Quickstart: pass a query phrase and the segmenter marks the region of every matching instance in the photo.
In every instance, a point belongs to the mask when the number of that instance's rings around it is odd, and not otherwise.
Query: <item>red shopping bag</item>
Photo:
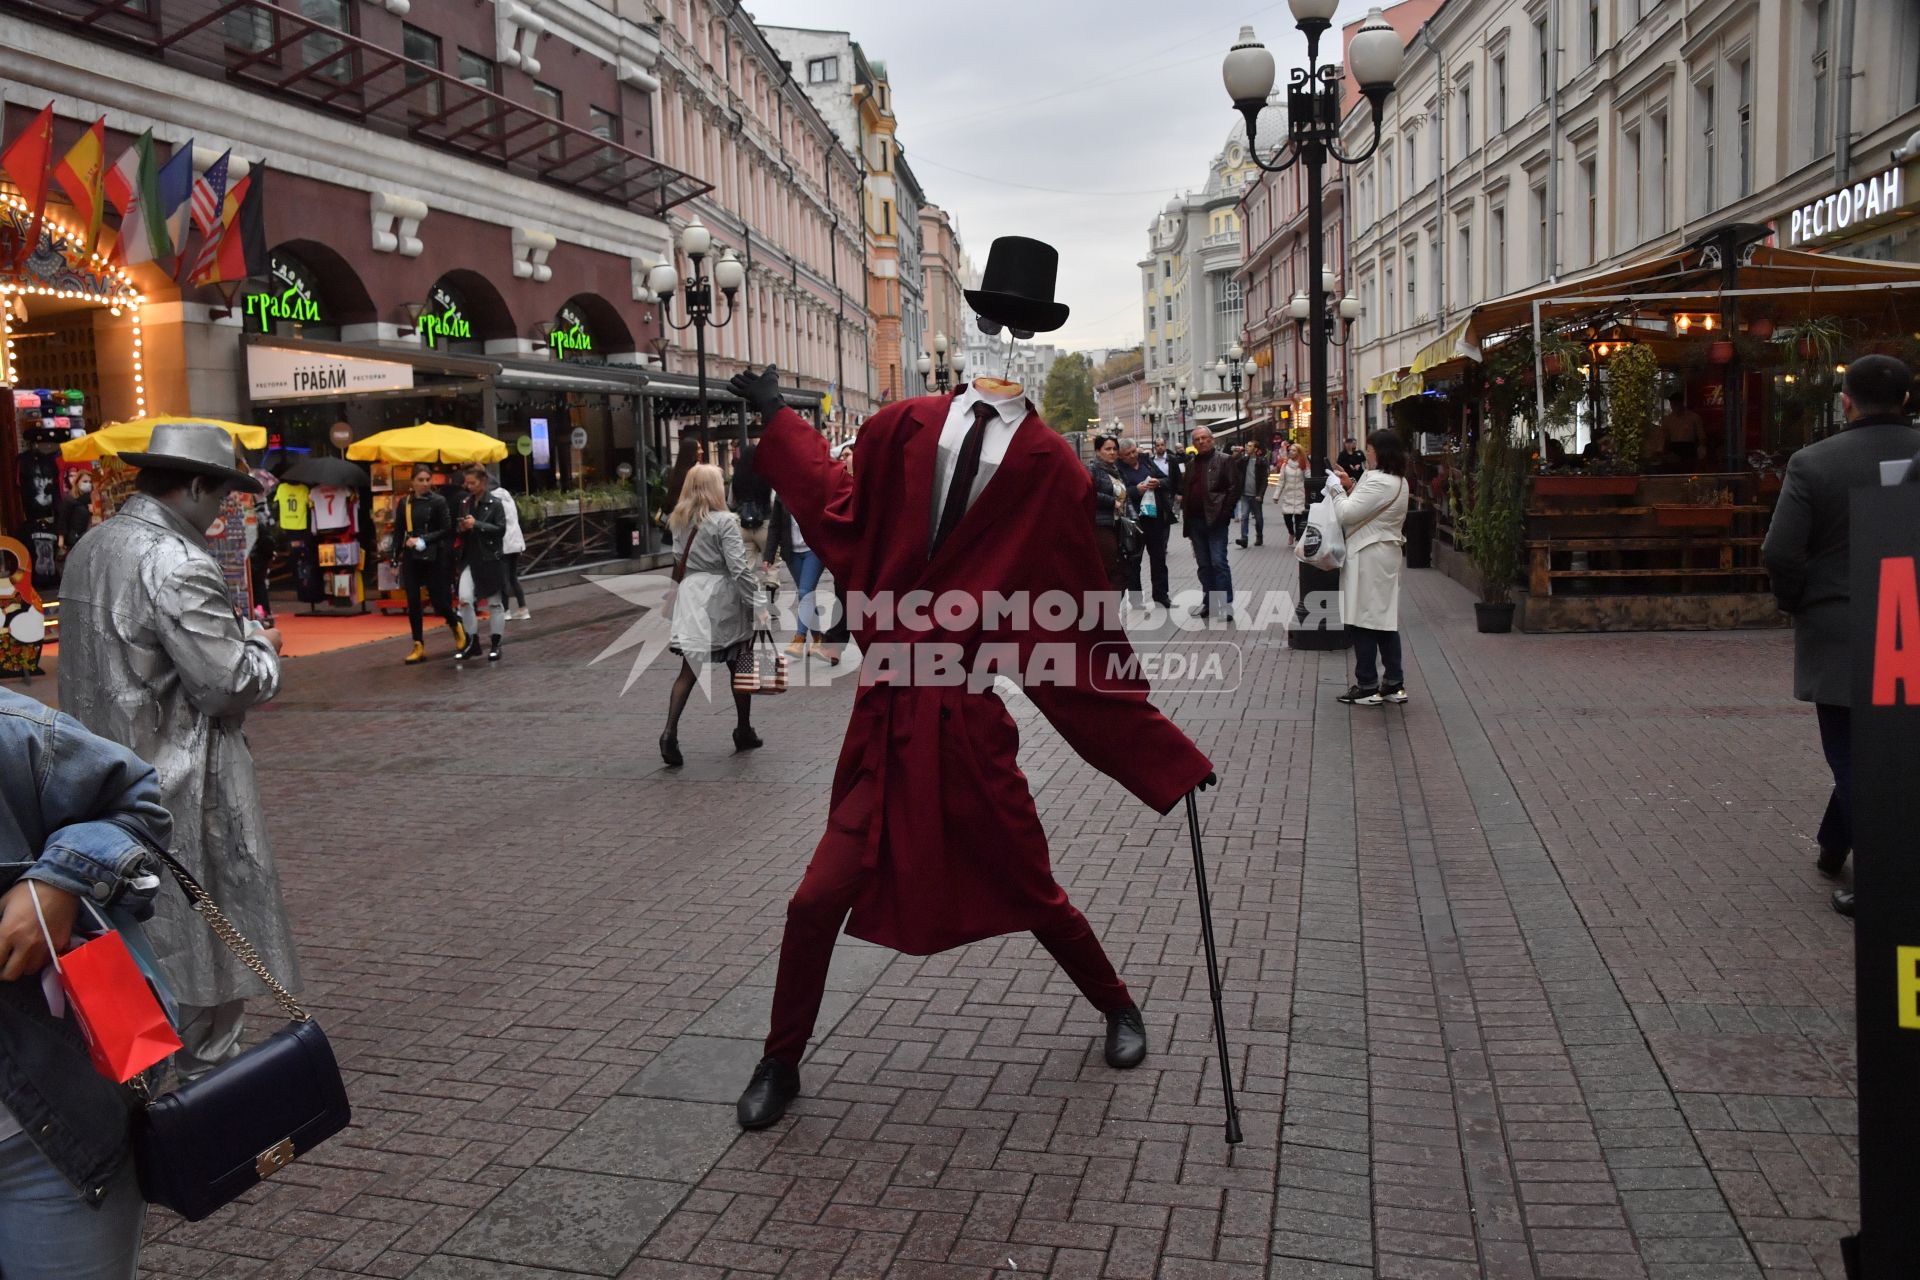
[[[52,959],[58,979],[82,1032],[96,1071],[121,1084],[181,1049],[182,1044],[119,933],[108,926],[106,933]],[[41,911],[36,887],[29,882],[37,916]],[[41,916],[41,929],[52,953],[52,944]]]

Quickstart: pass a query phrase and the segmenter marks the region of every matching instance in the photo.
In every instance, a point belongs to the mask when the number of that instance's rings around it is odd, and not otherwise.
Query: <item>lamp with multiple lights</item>
[[[1234,421],[1238,422],[1241,416],[1241,393],[1243,385],[1243,367],[1245,352],[1240,343],[1236,341],[1214,366],[1214,371],[1220,382],[1221,390],[1231,387],[1235,401]]]
[[[681,231],[679,246],[692,265],[692,273],[682,288],[680,276],[671,261],[661,261],[649,269],[647,286],[661,304],[662,322],[675,330],[695,330],[699,435],[702,449],[712,458],[712,442],[710,437],[705,334],[706,327],[724,328],[735,316],[735,296],[745,281],[745,266],[728,247],[713,265],[711,278],[703,273],[703,266],[712,250],[712,234],[696,218]],[[672,320],[672,303],[676,291],[682,291],[687,320],[677,323]],[[724,318],[715,318],[712,290],[717,285],[726,303]],[[744,449],[747,443],[746,415],[741,414],[739,446]]]
[[[1225,88],[1244,120],[1249,152],[1255,164],[1265,172],[1281,173],[1304,160],[1308,229],[1308,279],[1320,283],[1314,292],[1296,294],[1288,308],[1309,343],[1311,403],[1317,407],[1329,404],[1329,347],[1334,344],[1331,321],[1336,310],[1349,324],[1358,314],[1358,304],[1333,298],[1333,274],[1325,262],[1324,174],[1328,157],[1350,166],[1369,159],[1380,145],[1385,103],[1403,66],[1403,41],[1377,7],[1370,10],[1347,47],[1348,69],[1372,109],[1372,139],[1362,150],[1350,155],[1339,148],[1343,70],[1336,64],[1319,64],[1320,40],[1330,29],[1339,0],[1288,0],[1292,14],[1308,45],[1308,67],[1291,70],[1286,98],[1288,136],[1270,160],[1260,154],[1259,118],[1273,92],[1276,70],[1273,56],[1255,37],[1251,26],[1244,26],[1222,65]],[[1315,413],[1311,422],[1311,465],[1316,486],[1323,483],[1328,460],[1326,413]],[[1297,647],[1344,648],[1344,631],[1301,629],[1290,635],[1289,643]],[[1339,573],[1301,565],[1300,597],[1337,589]]]
[[[946,393],[964,372],[967,360],[965,351],[950,343],[945,332],[936,332],[933,342],[933,354],[921,353],[915,365],[923,380],[923,388],[929,375],[933,377],[935,390]]]

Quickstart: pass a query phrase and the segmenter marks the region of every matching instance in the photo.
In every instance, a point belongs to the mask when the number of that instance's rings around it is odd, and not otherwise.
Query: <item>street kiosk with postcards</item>
[[[1920,1271],[1920,1059],[1920,853],[1913,834],[1920,829],[1920,792],[1913,783],[1920,745],[1920,492],[1920,460],[1894,485],[1853,494],[1850,537],[1853,646],[1853,816],[1856,896],[1856,990],[1861,1234],[1842,1243],[1848,1275],[1856,1280],[1912,1280]]]

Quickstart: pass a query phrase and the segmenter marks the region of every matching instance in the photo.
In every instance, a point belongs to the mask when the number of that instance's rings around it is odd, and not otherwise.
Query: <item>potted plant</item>
[[[1520,457],[1506,428],[1484,430],[1478,446],[1478,467],[1464,521],[1469,556],[1479,576],[1482,600],[1475,605],[1477,630],[1488,633],[1510,632],[1515,609],[1510,589],[1519,572],[1524,549],[1524,512],[1525,480]]]
[[[1611,419],[1614,455],[1617,460],[1639,467],[1647,437],[1658,421],[1661,400],[1658,362],[1650,347],[1636,343],[1622,348],[1609,363]]]

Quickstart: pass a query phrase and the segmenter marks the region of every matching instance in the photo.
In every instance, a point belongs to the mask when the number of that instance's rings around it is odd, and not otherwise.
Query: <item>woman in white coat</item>
[[[1307,493],[1307,479],[1308,473],[1306,452],[1298,443],[1288,447],[1284,462],[1277,468],[1279,505],[1290,540],[1297,542],[1305,527],[1308,506]]]
[[[659,740],[662,757],[670,767],[684,764],[676,739],[681,714],[699,679],[698,667],[710,666],[712,677],[731,684],[731,667],[752,644],[763,581],[756,556],[750,555],[738,516],[728,509],[721,471],[711,464],[697,464],[689,470],[668,523],[680,551],[680,579],[672,609],[669,651],[682,657],[681,671],[672,688],[666,728]],[[734,688],[732,695],[738,721],[732,737],[737,751],[748,751],[764,745],[750,723],[751,695]]]
[[[1329,474],[1338,477],[1341,485],[1333,491],[1347,548],[1340,589],[1343,624],[1352,636],[1355,659],[1354,685],[1338,700],[1350,704],[1406,703],[1398,613],[1400,577],[1403,561],[1404,527],[1410,495],[1406,476],[1406,453],[1398,436],[1390,430],[1379,430],[1368,436],[1365,449],[1366,469],[1357,482],[1335,464]]]
[[[518,561],[526,546],[514,497],[503,485],[496,485],[492,492],[502,503],[507,522],[502,544],[502,552],[506,595],[514,599],[515,605],[508,617],[525,621],[530,618],[524,591],[520,584],[518,573]]]

